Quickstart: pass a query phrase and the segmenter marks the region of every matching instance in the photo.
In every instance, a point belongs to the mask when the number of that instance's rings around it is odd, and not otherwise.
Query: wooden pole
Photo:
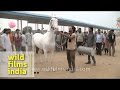
[[[41,24],[41,30],[43,30],[43,24]]]
[[[17,29],[19,29],[19,20],[17,18]]]
[[[20,20],[21,24],[21,32],[22,30],[22,20]]]

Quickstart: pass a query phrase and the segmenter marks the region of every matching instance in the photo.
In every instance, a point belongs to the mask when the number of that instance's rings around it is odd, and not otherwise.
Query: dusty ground
[[[87,65],[83,63],[87,62],[87,57],[86,55],[82,56],[81,56],[76,53],[76,63],[75,61],[77,70],[75,73],[71,73],[64,70],[68,67],[66,57],[66,52],[55,52],[54,56],[52,60],[53,64],[52,65],[56,70],[57,68],[57,71],[53,72],[51,68],[50,71],[46,71],[45,68],[45,62],[40,62],[41,58],[43,59],[43,55],[41,54],[35,55],[35,72],[39,72],[38,73],[37,75],[37,73],[35,74],[35,78],[44,79],[50,79],[48,78],[57,79],[55,78],[62,79],[60,78],[65,79],[93,79],[97,78],[99,79],[103,78],[101,79],[112,78],[120,78],[120,69],[119,71],[120,65],[120,37],[117,38],[116,52],[115,57],[104,55],[104,52],[102,56],[95,56],[96,58],[97,64],[96,66],[92,66],[92,64],[88,65]]]

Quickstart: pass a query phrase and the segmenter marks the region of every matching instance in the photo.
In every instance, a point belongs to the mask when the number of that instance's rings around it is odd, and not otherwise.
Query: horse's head
[[[50,29],[50,30],[57,31],[58,31],[58,19],[56,17],[52,17],[49,23]]]

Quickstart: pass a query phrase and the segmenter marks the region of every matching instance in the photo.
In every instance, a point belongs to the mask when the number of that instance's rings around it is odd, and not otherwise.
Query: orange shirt
[[[13,35],[11,32],[9,35],[11,43],[13,43],[14,40]]]

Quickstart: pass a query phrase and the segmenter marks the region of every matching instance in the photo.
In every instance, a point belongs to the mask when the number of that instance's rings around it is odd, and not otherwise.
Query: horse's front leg
[[[51,54],[51,61],[50,59],[51,63],[52,67],[53,65],[53,56],[54,58],[53,54],[54,56],[54,51],[52,51]]]
[[[44,50],[44,54],[45,66],[48,67],[48,57],[47,50]]]
[[[50,61],[51,63],[52,71],[55,71],[55,67],[53,63],[54,61],[54,51],[55,50],[51,51],[51,57]]]

